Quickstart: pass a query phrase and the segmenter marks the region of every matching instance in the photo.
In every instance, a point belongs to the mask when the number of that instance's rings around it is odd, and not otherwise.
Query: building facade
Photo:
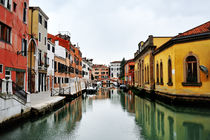
[[[27,46],[29,41],[28,34],[28,15],[29,7],[28,9],[29,1],[27,0],[21,0],[17,1],[3,0],[4,1],[0,1],[0,57],[1,55],[0,64],[0,79],[6,80],[12,82],[16,83],[18,86],[25,90],[27,90],[27,81],[28,77],[27,68]],[[12,87],[4,88],[2,87],[3,92],[8,92],[12,93]]]
[[[29,49],[31,55],[28,58],[28,67],[30,75],[29,75],[31,83],[29,83],[29,86],[32,93],[35,92],[39,92],[46,91],[47,89],[47,68],[49,65],[47,62],[47,44],[48,40],[47,37],[48,19],[49,19],[47,15],[43,12],[41,8],[37,7],[29,7],[29,29],[30,35],[32,40],[34,40]]]
[[[92,68],[93,68],[93,72],[92,70],[93,76],[95,81],[103,81],[106,80],[104,81],[108,80],[109,76],[109,67],[105,66],[107,65],[101,65],[103,64],[99,65],[98,65],[94,64]]]
[[[155,48],[159,48],[162,44],[166,43],[167,41],[171,39],[171,37],[154,37],[150,35],[146,41],[145,42],[141,41],[138,45],[138,49],[136,53],[134,55],[135,66],[134,70],[135,86],[145,89],[148,91],[150,91],[154,90],[154,73],[154,58],[153,53],[155,49]]]
[[[153,54],[154,54],[155,76],[155,82],[156,92],[161,94],[162,93],[169,93],[179,95],[206,95],[210,94],[210,81],[208,76],[210,67],[210,62],[208,58],[210,54],[210,21],[199,26],[178,35],[173,38],[155,50]]]
[[[125,79],[125,84],[132,86],[134,85],[134,68],[135,64],[133,59],[129,59],[131,60],[127,60],[124,66],[125,77],[124,75]]]
[[[120,71],[120,69],[121,61],[114,61],[110,63],[110,79],[113,84],[117,85],[119,81]]]
[[[52,43],[51,39],[48,39],[47,56],[48,56],[47,58],[47,62],[49,66],[48,65],[47,72],[47,90],[53,89],[54,87],[54,64],[55,60],[54,62],[55,52],[55,45],[56,44]]]
[[[197,98],[204,95],[205,96],[210,93],[210,89],[208,85],[210,85],[210,81],[208,77],[208,70],[210,69],[210,65],[208,57],[210,53],[210,21],[199,26],[178,35],[172,38],[158,38],[150,36],[148,40],[139,44],[139,48],[135,55],[135,85],[139,87],[143,88],[148,91],[154,91],[158,94],[165,96],[174,96],[178,95],[183,97],[188,96],[192,97]]]

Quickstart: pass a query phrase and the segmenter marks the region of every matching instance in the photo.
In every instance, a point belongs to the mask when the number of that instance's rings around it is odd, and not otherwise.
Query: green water
[[[54,112],[36,120],[27,121],[21,125],[1,134],[0,135],[1,140],[40,140],[133,140],[137,139],[142,140],[210,140],[210,109],[188,108],[177,108],[165,105],[135,96],[131,92],[127,93],[120,92],[116,89],[109,90],[100,90],[96,96],[89,96],[81,97],[67,104],[63,107]]]

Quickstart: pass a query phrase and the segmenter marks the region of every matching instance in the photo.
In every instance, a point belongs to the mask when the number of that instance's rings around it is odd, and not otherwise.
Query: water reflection
[[[125,93],[113,88],[103,88],[95,95],[85,96],[84,98],[80,97],[54,112],[37,120],[28,122],[9,132],[0,135],[0,139],[6,140],[9,139],[37,139],[41,140],[52,139],[82,139],[124,139],[161,140],[206,140],[210,139],[210,127],[208,123],[210,120],[210,110],[190,108],[180,108],[168,106],[160,103],[150,101],[136,96],[130,91]]]
[[[210,120],[210,111],[208,110],[201,109],[183,108],[177,108],[159,104],[159,103],[152,102],[148,100],[137,97],[135,97],[135,107],[136,121],[139,126],[142,127],[142,135],[144,135],[145,139],[150,140],[205,140],[210,139],[210,126],[208,123]]]

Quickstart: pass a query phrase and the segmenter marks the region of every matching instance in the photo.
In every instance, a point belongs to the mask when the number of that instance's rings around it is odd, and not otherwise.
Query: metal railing
[[[2,81],[4,80],[0,79],[0,93],[2,93]]]
[[[60,88],[56,90],[57,89],[51,89],[51,96],[61,95],[70,94],[71,94],[71,87],[67,87],[69,88]]]
[[[19,98],[25,103],[27,102],[27,95],[28,93],[24,91],[24,89],[16,84],[17,83],[12,82],[12,88],[13,94]]]

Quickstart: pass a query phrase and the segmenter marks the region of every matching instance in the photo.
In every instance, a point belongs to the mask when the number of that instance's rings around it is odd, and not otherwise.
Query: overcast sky
[[[30,6],[39,6],[49,17],[49,24],[48,32],[55,35],[60,31],[69,31],[71,34],[71,40],[73,44],[79,43],[79,45],[83,54],[83,57],[92,58],[94,59],[93,63],[100,64],[108,64],[112,61],[120,60],[124,57],[127,59],[133,58],[135,52],[138,46],[137,46],[140,41],[145,41],[149,35],[158,36],[173,36],[199,25],[209,21],[210,15],[210,0],[30,0]]]

